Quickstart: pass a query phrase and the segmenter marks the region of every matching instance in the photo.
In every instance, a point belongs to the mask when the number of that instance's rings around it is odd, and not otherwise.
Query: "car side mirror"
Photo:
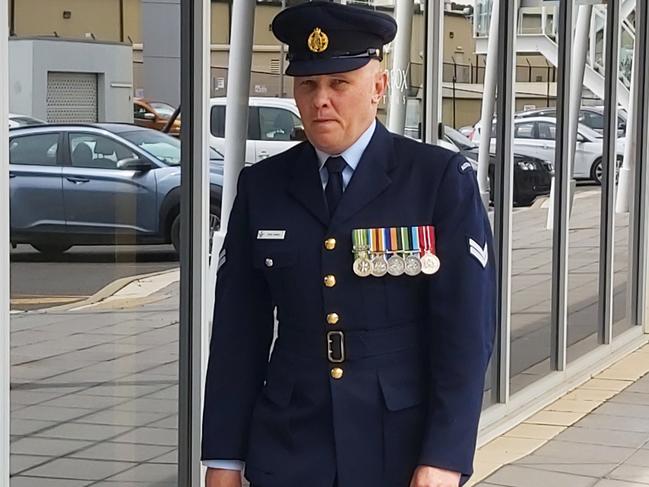
[[[150,112],[146,112],[143,118],[147,120],[151,120],[152,121],[156,119],[156,115]]]
[[[151,163],[145,160],[138,158],[126,158],[118,161],[116,167],[121,170],[126,170],[137,171],[141,172],[150,170],[152,167]]]
[[[579,132],[577,135],[577,142],[580,143],[586,142],[587,139],[581,134]]]
[[[295,127],[291,132],[290,136],[290,140],[295,141],[303,141],[307,140],[306,134],[304,129],[301,127]]]

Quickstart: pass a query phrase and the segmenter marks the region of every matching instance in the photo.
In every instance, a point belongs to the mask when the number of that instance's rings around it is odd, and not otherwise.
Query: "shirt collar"
[[[354,144],[340,154],[328,154],[314,147],[316,153],[319,161],[319,169],[322,169],[328,158],[334,156],[339,156],[343,157],[346,163],[350,166],[352,170],[355,170],[374,133],[376,126],[376,121],[375,119],[365,132],[358,138]]]

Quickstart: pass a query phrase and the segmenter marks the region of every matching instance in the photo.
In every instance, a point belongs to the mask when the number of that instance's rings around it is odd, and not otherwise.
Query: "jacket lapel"
[[[376,129],[358,165],[348,186],[344,192],[341,200],[331,222],[331,226],[335,226],[350,218],[382,193],[390,184],[391,180],[388,174],[395,162],[391,135],[383,125],[377,121]]]
[[[303,206],[326,226],[329,226],[330,219],[325,199],[319,172],[317,155],[311,144],[305,143],[300,154],[296,158],[292,166],[291,173],[291,178],[288,185],[288,190]]]

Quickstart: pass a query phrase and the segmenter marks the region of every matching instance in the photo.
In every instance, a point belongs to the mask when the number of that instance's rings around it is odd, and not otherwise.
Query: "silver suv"
[[[11,244],[27,243],[43,253],[59,254],[76,245],[121,244],[173,244],[178,250],[180,231],[180,142],[175,138],[153,130],[125,124],[45,125],[11,129],[9,146],[10,168]],[[211,150],[210,173],[210,217],[212,229],[219,227],[222,188],[223,160],[218,152]]]

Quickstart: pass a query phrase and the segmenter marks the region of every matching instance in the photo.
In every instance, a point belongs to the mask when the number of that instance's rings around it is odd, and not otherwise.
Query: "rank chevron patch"
[[[488,247],[486,241],[482,249],[476,241],[469,237],[469,251],[472,256],[481,264],[483,268],[486,268],[488,261]]]

